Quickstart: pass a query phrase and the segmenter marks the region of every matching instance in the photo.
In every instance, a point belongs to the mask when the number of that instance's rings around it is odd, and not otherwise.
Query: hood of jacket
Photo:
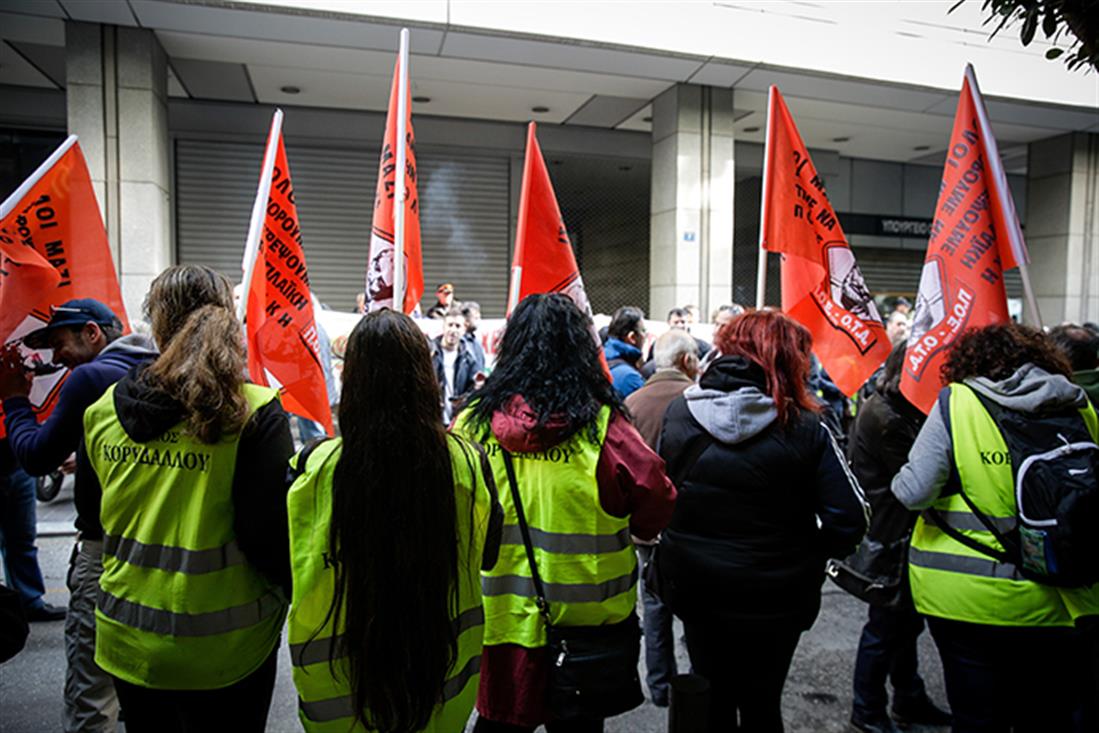
[[[114,395],[114,403],[121,425],[131,439],[137,442],[146,442],[161,435],[183,419],[184,413],[182,405],[170,395],[143,382],[140,376],[147,365],[143,364],[132,370],[116,384]]]
[[[537,416],[521,395],[515,395],[507,405],[492,416],[491,427],[494,436],[507,451],[518,453],[527,453],[544,450],[562,442],[572,434],[567,421],[564,417],[553,417],[543,426],[537,426]]]
[[[108,356],[115,358],[120,357],[133,359],[134,363],[157,357],[159,352],[154,342],[149,336],[136,333],[132,333],[114,340],[110,343],[98,354],[97,358]]]
[[[1083,408],[1087,403],[1087,397],[1083,389],[1062,375],[1052,374],[1033,364],[1025,364],[1009,377],[999,381],[993,381],[987,378],[979,377],[966,380],[966,385],[1005,408],[1026,413],[1039,413],[1060,411],[1069,408]]]
[[[691,415],[715,440],[728,444],[740,443],[764,431],[777,419],[777,410],[771,397],[763,392],[766,382],[765,376],[759,366],[739,356],[727,356],[715,360],[703,375],[699,384],[688,387],[683,394]]]
[[[606,359],[610,361],[614,359],[622,359],[632,364],[636,362],[641,357],[642,353],[639,349],[618,339],[609,338],[604,346]]]

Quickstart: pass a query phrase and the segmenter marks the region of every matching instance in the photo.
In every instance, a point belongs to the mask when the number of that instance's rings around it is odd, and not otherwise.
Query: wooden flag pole
[[[283,116],[281,109],[276,109],[272,120],[256,196],[253,207],[243,262],[244,273],[241,296],[237,306],[237,317],[243,322],[252,281],[258,256],[260,238],[262,234],[274,167]]]
[[[400,33],[396,142],[397,146],[396,155],[394,215],[393,308],[404,314],[405,275],[404,268],[405,246],[405,203],[408,193],[406,187],[407,147],[408,60],[409,30],[405,27]]]

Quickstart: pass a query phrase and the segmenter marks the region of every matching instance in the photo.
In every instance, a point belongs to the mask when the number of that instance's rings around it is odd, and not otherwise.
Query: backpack
[[[1001,562],[1013,564],[1024,578],[1047,585],[1063,587],[1080,587],[1099,582],[1099,448],[1076,409],[1041,415],[1024,414],[1004,407],[973,391],[996,424],[1009,451],[1012,469],[1016,515],[1015,526],[1006,531],[976,507],[963,490],[958,492],[974,515],[1006,550],[1001,552],[980,543],[950,527],[935,509],[926,512],[936,525],[954,539]],[[949,392],[944,390],[938,402],[949,433]]]

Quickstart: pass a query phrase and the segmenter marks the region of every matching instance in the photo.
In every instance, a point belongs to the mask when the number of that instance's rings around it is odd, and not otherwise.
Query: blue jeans
[[[37,561],[36,534],[36,480],[17,467],[8,472],[0,475],[0,543],[8,585],[18,592],[25,609],[42,607],[45,590],[43,578]]]
[[[642,578],[641,591],[643,603],[643,629],[645,645],[645,659],[647,671],[646,682],[654,702],[665,706],[669,702],[671,678],[677,674],[677,667],[673,626],[673,615],[660,599],[649,591]],[[637,548],[641,558],[642,566],[650,560],[653,548],[639,544]]]
[[[918,672],[917,640],[924,628],[924,619],[913,609],[887,609],[870,605],[868,619],[863,629],[859,645],[854,674],[853,712],[863,718],[885,717],[888,701],[886,678],[891,682],[894,690],[894,710],[903,711],[907,703],[915,703],[926,695],[924,683]]]
[[[299,416],[295,416],[299,431],[299,435],[302,442],[304,444],[315,438],[325,437],[326,433],[320,424]]]

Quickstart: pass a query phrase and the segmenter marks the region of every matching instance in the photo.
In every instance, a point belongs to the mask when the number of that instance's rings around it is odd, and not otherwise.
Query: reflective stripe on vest
[[[923,568],[927,568],[983,577],[1019,580],[1023,578],[1012,563],[1001,563],[991,558],[965,556],[948,553],[927,551],[912,548],[909,554],[909,562],[913,565]]]
[[[613,535],[599,535],[575,533],[547,532],[530,526],[531,543],[533,547],[556,554],[591,554],[610,553],[633,547],[628,527]],[[516,524],[504,526],[502,534],[502,544],[522,546],[524,544],[520,527]]]
[[[145,544],[133,539],[106,534],[103,541],[103,553],[112,555],[120,561],[139,566],[189,574],[202,574],[216,572],[245,562],[245,558],[235,539],[220,547],[204,550],[190,550],[179,547]]]
[[[299,711],[303,717],[314,723],[327,723],[350,718],[354,715],[354,704],[351,695],[306,702],[299,698]],[[462,669],[455,675],[447,679],[444,685],[442,705],[445,705],[462,693],[471,680],[479,674],[481,661],[480,655],[468,659]]]
[[[113,386],[84,413],[85,442],[88,459],[102,486],[103,566],[96,611],[96,663],[107,672],[135,685],[157,689],[217,689],[236,683],[258,669],[278,643],[286,604],[280,592],[245,560],[235,539],[232,491],[240,435],[227,435],[209,445],[191,438],[182,422],[151,440],[139,444],[126,433],[115,409]],[[256,410],[278,398],[275,390],[246,384],[243,391],[250,421]]]
[[[1070,626],[1078,612],[1067,607],[1063,591],[1023,579],[1016,567],[959,543],[922,514],[917,520],[909,549],[909,576],[914,604],[921,614],[978,624],[1013,626]],[[1016,527],[1014,487],[1010,454],[998,427],[971,388],[963,384],[951,384],[948,404],[954,462],[965,494],[1004,533]],[[995,550],[1004,549],[958,493],[938,499],[933,505],[950,527]],[[1072,595],[1080,607],[1092,606],[1099,613],[1099,587],[1088,591],[1093,604],[1076,592]],[[1095,413],[1089,404],[1080,412],[1094,438],[1095,434]]]
[[[346,657],[346,651],[342,644],[343,634],[335,636],[315,639],[290,645],[290,654],[293,666],[301,667]],[[478,606],[467,610],[453,620],[454,634],[459,635],[468,630],[483,625],[484,621],[484,613],[483,606]]]
[[[339,733],[364,730],[356,719],[347,673],[340,660],[346,660],[345,640],[329,612],[334,594],[334,571],[329,553],[329,541],[333,476],[343,442],[339,438],[317,445],[288,494],[293,590],[288,629],[293,676],[299,699],[299,717],[305,730]],[[462,729],[472,710],[478,686],[484,620],[479,573],[490,509],[490,500],[474,447],[448,436],[454,478],[459,546],[458,608],[451,620],[459,644],[454,667],[444,683],[442,700],[424,732],[429,733],[451,733]]]
[[[617,623],[635,612],[638,568],[629,530],[629,517],[612,517],[601,507],[596,472],[611,416],[610,407],[603,406],[594,425],[596,438],[593,442],[590,427],[584,427],[562,443],[542,451],[513,454],[515,471],[539,571],[544,586],[552,622],[563,627]],[[482,587],[485,598],[485,644],[513,643],[533,649],[546,644],[545,625],[538,612],[530,569],[504,465],[501,446],[491,432],[481,435],[469,422],[469,411],[460,415],[453,430],[472,439],[482,440],[493,468],[505,516],[503,539],[496,567],[482,574]]]
[[[601,603],[630,590],[637,583],[638,573],[636,565],[631,573],[602,583],[580,584],[563,584],[543,582],[547,603]],[[510,594],[519,596],[534,597],[535,591],[532,579],[528,576],[513,575],[501,576],[486,575],[482,580],[482,588],[485,596],[498,596]]]
[[[128,627],[151,633],[176,637],[196,637],[223,634],[248,629],[285,610],[285,601],[276,593],[272,592],[253,602],[238,606],[199,614],[174,613],[146,606],[119,598],[100,589],[97,596],[97,610],[105,617]]]
[[[948,526],[954,529],[970,532],[987,532],[988,530],[984,523],[974,514],[970,511],[940,510],[939,514]],[[1017,519],[1013,516],[1007,517],[988,517],[991,524],[1002,533],[1006,533],[1014,529],[1017,524]]]

